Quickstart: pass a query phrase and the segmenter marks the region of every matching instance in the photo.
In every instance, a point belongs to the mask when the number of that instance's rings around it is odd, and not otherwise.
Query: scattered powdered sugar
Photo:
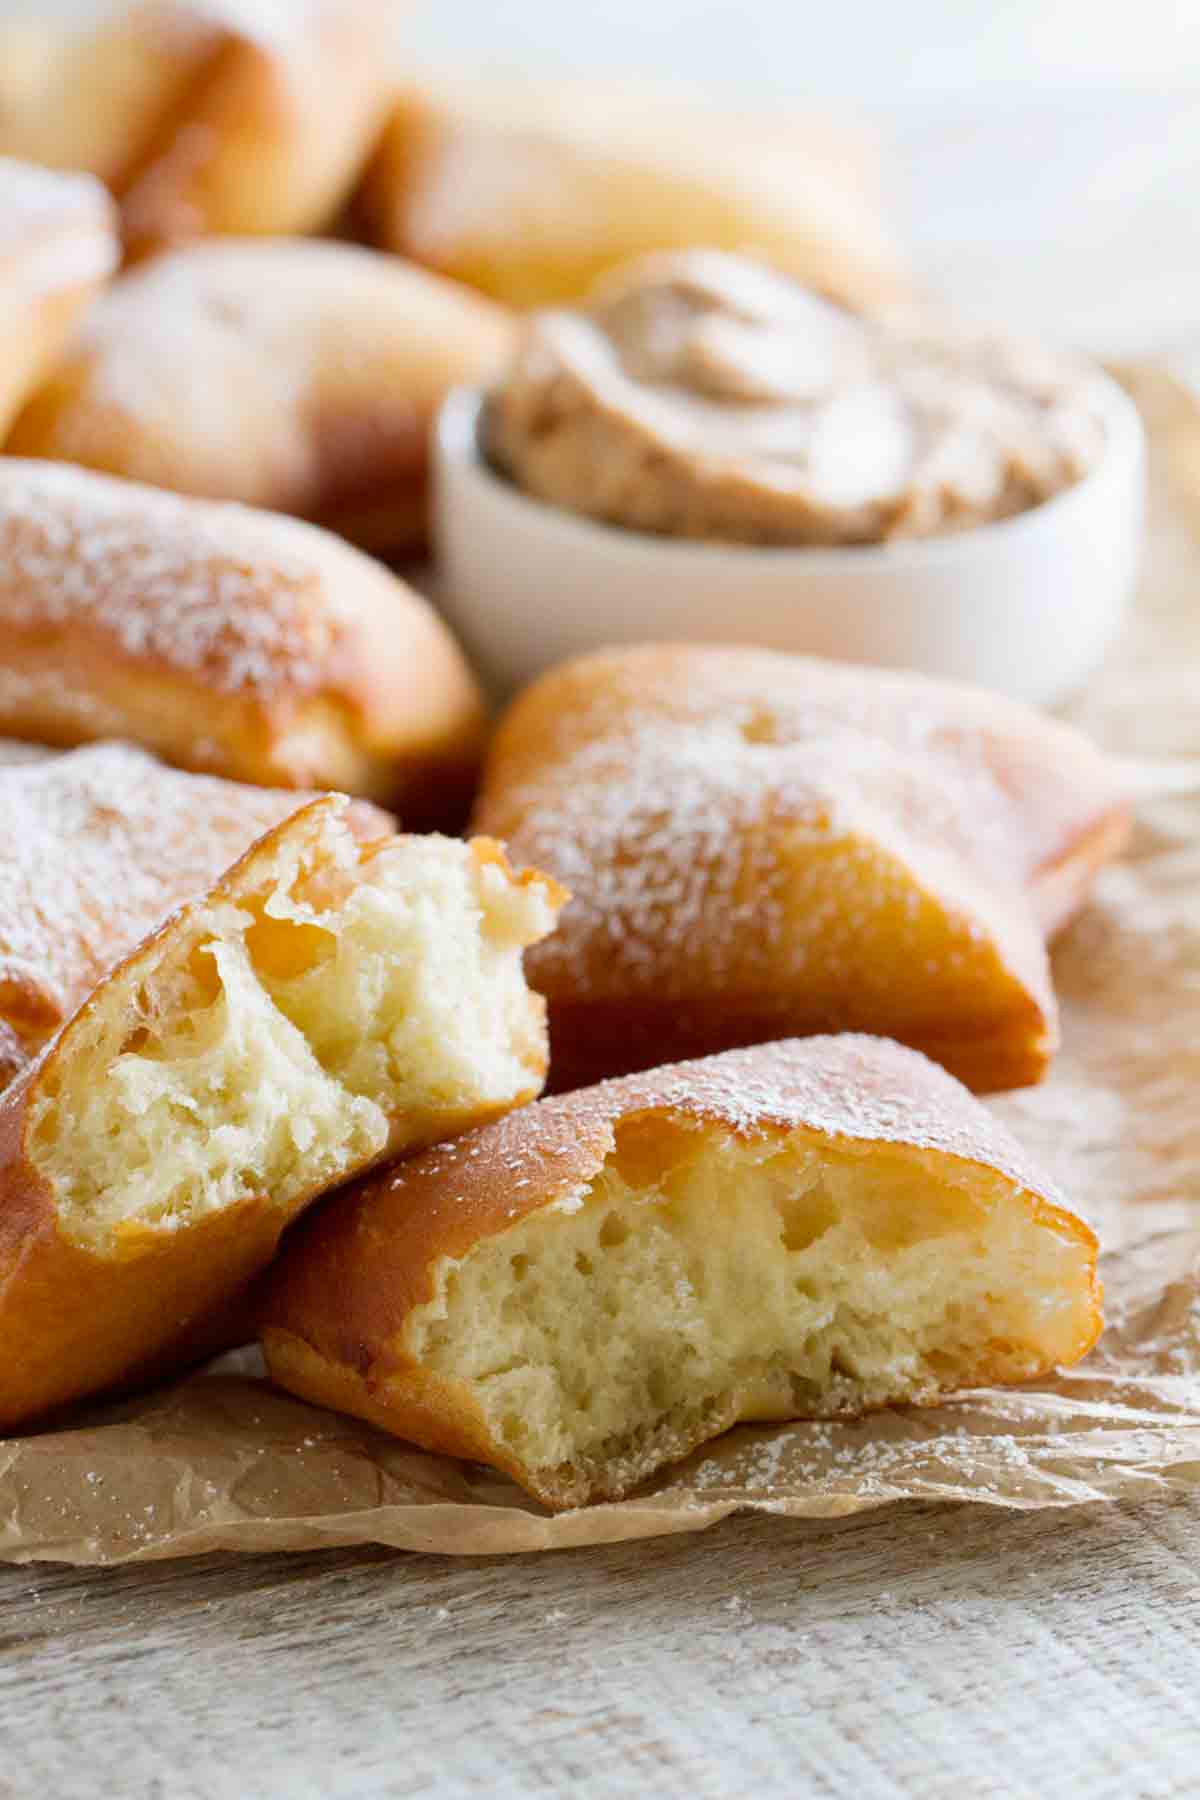
[[[920,1054],[889,1040],[846,1033],[771,1042],[636,1074],[535,1102],[458,1139],[425,1152],[363,1184],[361,1205],[383,1190],[401,1207],[430,1217],[495,1216],[498,1195],[509,1201],[505,1216],[516,1220],[535,1210],[578,1198],[612,1149],[620,1122],[654,1112],[726,1128],[744,1138],[797,1129],[836,1141],[896,1144],[986,1165],[1024,1189],[1065,1207],[1062,1197],[995,1117],[949,1074]]]
[[[740,993],[768,997],[812,979],[814,953],[825,971],[862,959],[864,930],[887,901],[865,860],[878,851],[912,872],[908,899],[915,913],[925,891],[937,892],[965,930],[1005,941],[1010,961],[1044,984],[1036,927],[1022,895],[1040,867],[1053,862],[1117,797],[1099,756],[1073,734],[1014,706],[941,684],[760,652],[650,647],[597,655],[548,678],[517,704],[501,734],[477,817],[478,826],[507,839],[516,857],[552,871],[573,893],[557,933],[530,955],[532,979],[552,999],[645,997],[664,1003],[722,991],[734,979]]]
[[[1060,1502],[1091,1497],[1080,1479],[1080,1470],[1096,1452],[1096,1436],[1083,1408],[1044,1392],[1006,1394],[992,1389],[975,1396],[964,1395],[927,1412],[920,1409],[886,1412],[860,1419],[805,1421],[779,1427],[769,1435],[746,1429],[694,1464],[679,1470],[667,1491],[696,1505],[722,1497],[753,1505],[758,1510],[788,1512],[793,1499],[879,1502],[902,1497],[998,1492],[1054,1494]],[[1120,1433],[1130,1451],[1132,1416],[1124,1406],[1093,1407],[1097,1422]],[[1060,1431],[1051,1428],[1056,1409],[1070,1424]],[[955,1422],[955,1412],[969,1408],[972,1422]],[[1146,1413],[1146,1424],[1162,1426],[1162,1417]]]
[[[327,680],[344,608],[331,558],[340,553],[348,560],[343,586],[351,586],[361,564],[355,554],[299,524],[232,505],[188,499],[65,466],[6,457],[0,465],[0,630],[17,639],[26,634],[42,648],[52,632],[69,633],[75,648],[89,638],[98,656],[158,665],[199,679],[219,693],[263,695],[310,690]]]
[[[252,842],[304,804],[304,794],[262,789],[168,769],[140,750],[122,744],[103,744],[63,754],[12,760],[0,749],[0,837],[8,849],[0,865],[0,1012],[8,1008],[21,1035],[32,1048],[76,1007],[103,973],[185,901],[206,890]]]

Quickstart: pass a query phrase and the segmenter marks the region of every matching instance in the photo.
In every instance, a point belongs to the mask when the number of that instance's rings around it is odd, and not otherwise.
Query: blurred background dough
[[[40,39],[38,28],[17,37],[17,98],[0,117],[0,148],[55,167],[86,169],[100,176],[121,200],[126,242],[134,254],[209,232],[286,233],[318,230],[332,219],[353,184],[382,120],[393,75],[384,47],[395,10],[388,0],[309,0],[303,5],[263,5],[260,0],[148,0],[107,14],[89,26],[60,30],[55,45]]]
[[[11,453],[69,461],[192,495],[237,500],[308,518],[381,553],[421,548],[426,538],[428,440],[434,416],[449,387],[486,380],[504,359],[511,340],[509,315],[476,293],[390,257],[354,246],[321,241],[211,240],[163,254],[123,277],[85,319],[49,379],[26,408],[6,446]]]
[[[482,696],[457,643],[427,602],[388,570],[327,532],[278,514],[181,496],[63,464],[0,456],[0,733],[66,745],[117,736],[134,740],[180,766],[274,787],[336,788],[396,807],[414,828],[459,822],[474,780],[485,726]]]
[[[89,176],[54,172],[0,156],[0,440],[24,398],[55,364],[75,319],[118,264],[119,250],[112,205],[102,186]]]
[[[563,81],[474,84],[433,81],[406,89],[396,103],[360,193],[357,212],[368,239],[464,281],[513,306],[541,305],[577,298],[608,268],[644,251],[694,245],[753,250],[799,278],[842,299],[866,305],[886,304],[907,291],[907,277],[879,200],[871,142],[853,130],[788,112],[753,111],[635,82],[603,85]]]

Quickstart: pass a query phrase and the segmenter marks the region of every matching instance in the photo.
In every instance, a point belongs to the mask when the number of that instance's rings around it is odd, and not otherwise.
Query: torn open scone
[[[174,770],[134,746],[117,742],[98,743],[60,754],[15,740],[0,740],[0,942],[0,1088],[12,1079],[76,1010],[106,973],[182,904],[204,893],[259,837],[307,804],[313,796]],[[387,837],[394,829],[394,819],[367,801],[355,801],[343,817],[363,841]]]
[[[918,1054],[882,1039],[848,1036],[779,1042],[652,1071],[534,1104],[339,1194],[291,1235],[269,1279],[260,1332],[272,1377],[299,1395],[362,1417],[426,1448],[495,1465],[552,1508],[615,1498],[739,1421],[851,1415],[896,1402],[927,1403],[959,1387],[1029,1379],[1085,1355],[1101,1329],[1096,1238],[960,1083]]]
[[[535,1096],[547,1064],[542,1004],[524,985],[521,951],[552,927],[562,893],[534,871],[515,876],[495,843],[387,835],[364,843],[346,820],[347,802],[328,796],[314,801],[263,837],[203,898],[184,907],[110,974],[0,1101],[0,1427],[153,1370],[222,1336],[221,1313],[269,1258],[284,1227],[316,1195],[388,1156],[453,1134]]]

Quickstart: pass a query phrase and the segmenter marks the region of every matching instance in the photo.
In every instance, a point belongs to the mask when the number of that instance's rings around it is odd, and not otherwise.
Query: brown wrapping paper
[[[1149,550],[1141,604],[1128,638],[1073,713],[1115,752],[1132,759],[1144,796],[1132,855],[1102,878],[1094,903],[1057,950],[1056,971],[1064,1012],[1064,1050],[1045,1085],[994,1103],[1102,1231],[1109,1326],[1098,1349],[1079,1370],[1031,1389],[971,1392],[935,1410],[893,1412],[858,1423],[739,1428],[651,1484],[638,1498],[551,1518],[500,1476],[427,1454],[270,1389],[251,1351],[171,1389],[84,1416],[75,1426],[0,1443],[0,1558],[112,1563],[220,1550],[299,1550],[369,1542],[460,1555],[536,1550],[700,1529],[737,1509],[823,1517],[912,1498],[983,1502],[1017,1508],[1064,1507],[1200,1486],[1200,803],[1185,759],[1200,758],[1200,405],[1165,375],[1134,379],[1156,449]]]

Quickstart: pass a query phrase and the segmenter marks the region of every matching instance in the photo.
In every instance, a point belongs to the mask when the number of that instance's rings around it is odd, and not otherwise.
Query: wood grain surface
[[[571,1796],[806,1797],[943,1800],[1166,1800],[1200,1793],[1200,1500],[1034,1514],[912,1505],[831,1524],[737,1518],[703,1535],[543,1556],[460,1560],[372,1550],[255,1558],[211,1558],[114,1571],[37,1567],[0,1569],[0,1796],[62,1800],[114,1794],[138,1800],[203,1800],[226,1796]]]

